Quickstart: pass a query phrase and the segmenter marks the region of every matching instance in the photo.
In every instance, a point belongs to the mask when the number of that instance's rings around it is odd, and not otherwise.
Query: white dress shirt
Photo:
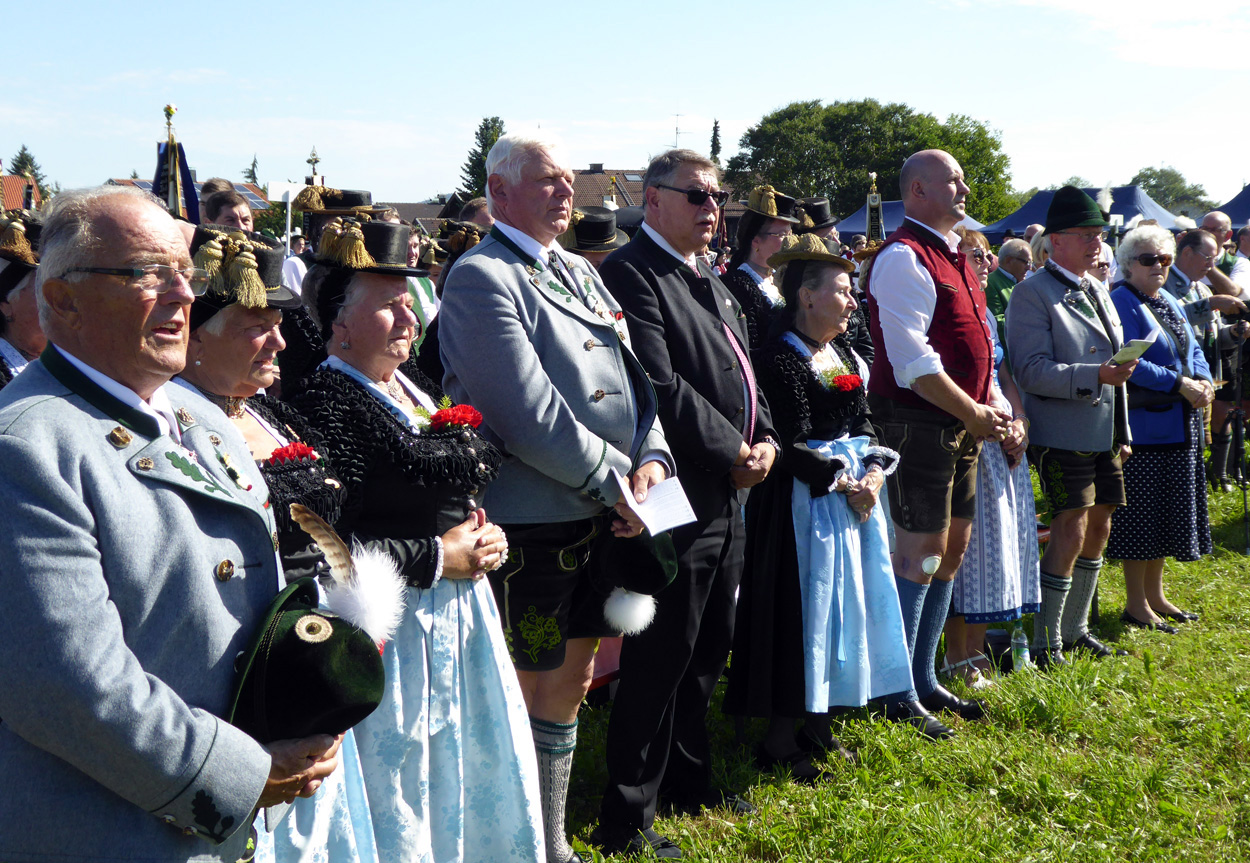
[[[163,385],[154,392],[148,401],[144,401],[132,390],[91,367],[58,346],[52,345],[64,358],[96,384],[125,405],[155,419],[162,435],[169,435],[181,444],[180,429],[172,407]]]
[[[918,377],[944,372],[944,367],[939,356],[929,343],[926,335],[936,308],[936,285],[911,248],[902,243],[893,243],[875,256],[871,270],[871,292],[875,301],[885,347],[898,385],[909,389]],[[942,240],[952,252],[958,252],[959,238],[955,233],[942,234],[914,219],[905,216],[906,221],[925,230]]]
[[[670,243],[644,221],[642,221],[641,227],[653,241],[663,249],[674,257],[690,266],[697,273],[698,271],[695,257],[693,254],[687,257],[678,252]]]
[[[298,296],[302,294],[302,283],[307,271],[307,265],[303,259],[297,255],[292,255],[285,260],[282,267],[281,284]]]

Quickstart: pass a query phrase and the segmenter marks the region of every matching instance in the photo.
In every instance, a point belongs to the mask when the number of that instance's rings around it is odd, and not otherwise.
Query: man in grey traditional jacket
[[[588,557],[595,537],[610,529],[620,536],[635,536],[642,527],[629,505],[645,499],[648,489],[674,471],[658,418],[655,389],[633,351],[623,312],[588,261],[561,249],[555,239],[568,228],[572,212],[572,172],[561,152],[538,140],[506,136],[493,145],[486,162],[489,206],[495,222],[488,237],[457,261],[446,282],[439,319],[445,390],[453,400],[472,405],[484,415],[483,430],[505,455],[498,479],[487,488],[482,507],[508,534],[511,554],[503,567],[490,575],[532,725],[540,769],[549,863],[580,860],[565,838],[564,810],[577,730],[577,713],[591,683],[598,639],[627,629],[618,619],[605,619],[605,585]],[[631,481],[631,499],[624,500],[610,475],[612,468]]]
[[[224,721],[239,656],[280,585],[273,516],[248,487],[262,482],[239,433],[215,406],[184,388],[164,386],[185,365],[189,310],[198,281],[182,233],[154,198],[135,189],[106,187],[58,196],[46,216],[36,290],[48,348],[0,395],[0,495],[6,514],[0,537],[0,712],[0,861],[236,861],[246,852],[255,808],[311,795],[337,764],[337,741],[328,736],[263,745]],[[227,458],[240,467],[233,480],[225,468]]]

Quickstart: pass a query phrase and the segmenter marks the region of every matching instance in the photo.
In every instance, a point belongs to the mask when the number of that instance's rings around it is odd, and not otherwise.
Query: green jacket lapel
[[[580,297],[574,295],[549,268],[547,262],[537,260],[528,255],[500,230],[492,228],[490,236],[516,256],[525,269],[525,277],[547,300],[586,322],[603,326],[610,326],[590,310]],[[572,274],[574,278],[585,278],[573,269]]]
[[[95,383],[69,361],[49,342],[40,358],[41,363],[58,381],[97,409],[126,428],[151,439],[160,435],[160,427],[156,419],[132,407],[126,405]]]

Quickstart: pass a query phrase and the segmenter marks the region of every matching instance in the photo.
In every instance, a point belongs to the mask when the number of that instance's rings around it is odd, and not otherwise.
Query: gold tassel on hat
[[[355,221],[343,222],[341,231],[335,239],[332,250],[325,256],[328,261],[338,265],[355,269],[362,269],[376,267],[377,263],[366,249],[363,232]]]
[[[0,251],[9,253],[31,266],[37,265],[37,259],[26,235],[26,227],[19,212],[14,215],[0,218]]]
[[[223,251],[220,237],[214,233],[213,238],[199,247],[194,255],[193,262],[196,268],[204,270],[208,275],[210,284],[219,283],[219,278],[223,257]]]
[[[328,193],[338,191],[319,186],[309,186],[302,189],[291,205],[293,211],[318,211],[326,209],[323,198]]]
[[[257,262],[252,246],[248,243],[240,243],[235,246],[236,251],[226,267],[226,283],[235,297],[235,301],[246,308],[264,308],[267,304],[267,289],[259,275]]]
[[[778,217],[778,212],[775,199],[775,189],[770,185],[762,185],[754,188],[749,195],[748,208],[769,217]]]

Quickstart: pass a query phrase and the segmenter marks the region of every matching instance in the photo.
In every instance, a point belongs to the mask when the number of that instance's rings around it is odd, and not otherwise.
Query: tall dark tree
[[[486,157],[492,147],[499,138],[505,134],[505,128],[502,119],[497,117],[483,118],[475,134],[475,145],[470,151],[462,170],[462,188],[471,198],[485,195],[487,176],[485,168]]]
[[[132,169],[130,179],[134,180],[141,179],[136,169]]]
[[[1160,205],[1173,213],[1186,215],[1198,220],[1206,213],[1216,208],[1218,204],[1208,198],[1205,189],[1202,185],[1189,183],[1179,171],[1171,166],[1158,168],[1146,167],[1138,171],[1129,182],[1133,185],[1139,185]]]
[[[741,137],[738,153],[728,160],[726,182],[741,197],[754,185],[767,182],[785,193],[797,196],[827,196],[835,213],[846,216],[863,206],[869,185],[869,171],[878,173],[877,185],[886,199],[897,199],[900,168],[907,157],[918,150],[935,147],[945,149],[958,159],[972,188],[967,201],[968,212],[985,223],[1015,211],[1015,201],[1010,188],[1010,161],[1001,148],[1000,134],[968,116],[952,115],[945,123],[900,103],[882,103],[869,99],[825,105],[818,101],[795,102],[764,117]]]
[[[720,154],[722,150],[719,122],[718,119],[714,119],[714,123],[712,133],[710,147],[710,157],[713,163],[720,165]]]
[[[9,174],[21,176],[31,175],[40,193],[40,197],[44,199],[49,198],[49,189],[47,185],[46,178],[37,162],[26,146],[22,144],[18,152],[9,162]]]
[[[255,153],[250,166],[243,171],[243,178],[245,182],[260,186],[257,174],[258,166],[258,161]]]

